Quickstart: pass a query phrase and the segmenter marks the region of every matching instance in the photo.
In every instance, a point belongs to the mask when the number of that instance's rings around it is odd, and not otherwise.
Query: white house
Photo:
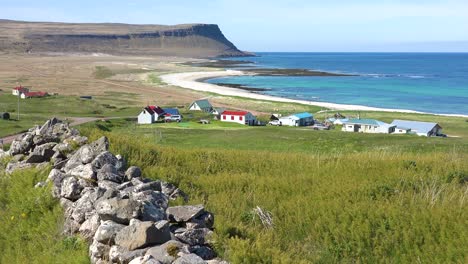
[[[411,132],[411,129],[409,128],[398,126],[394,129],[396,130],[392,133],[397,134],[407,134]]]
[[[244,111],[224,111],[221,115],[221,121],[226,122],[231,122],[238,123],[243,125],[251,123],[255,121],[256,117],[252,114],[250,112]]]
[[[211,112],[211,114],[218,116],[222,114],[226,109],[221,107],[214,107]]]
[[[409,133],[413,133],[418,135],[421,136],[436,136],[442,134],[442,128],[439,124],[435,123],[425,122],[416,121],[400,120],[394,120],[391,124],[398,127],[402,127],[410,129]]]
[[[18,96],[19,96],[24,93],[28,93],[29,91],[29,89],[25,87],[19,86],[12,89],[12,94]]]
[[[142,111],[138,116],[138,124],[151,124],[155,122],[155,112],[149,107],[145,107]]]
[[[211,112],[213,108],[213,107],[210,102],[206,99],[201,99],[203,100],[199,100],[192,102],[190,106],[189,105],[189,110],[194,111],[198,111]]]
[[[305,126],[312,125],[314,124],[313,115],[309,113],[305,112],[304,113],[300,113],[288,116],[282,117],[279,118],[280,125],[291,126]]]
[[[387,123],[378,120],[372,119],[347,119],[349,120],[343,122],[343,124],[342,131],[349,132],[373,133],[382,133],[389,134],[394,132],[396,127],[396,125],[387,124]]]

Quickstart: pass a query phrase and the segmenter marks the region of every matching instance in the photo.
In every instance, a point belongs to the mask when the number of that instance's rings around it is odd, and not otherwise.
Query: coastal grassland
[[[66,237],[60,234],[63,223],[63,211],[57,200],[52,197],[50,187],[44,188],[34,188],[35,183],[47,179],[47,171],[30,170],[17,172],[11,175],[6,175],[0,171],[0,263],[89,263],[86,243],[78,237]],[[0,162],[2,166],[6,165]]]
[[[97,96],[90,100],[85,100],[81,99],[77,96],[51,96],[43,98],[20,99],[20,120],[17,120],[17,107],[18,101],[17,97],[6,92],[0,94],[0,112],[9,112],[12,120],[0,120],[0,137],[17,133],[26,130],[34,125],[42,124],[46,120],[54,116],[63,118],[84,117],[109,117],[122,116],[120,117],[134,116],[138,112],[140,108],[134,106],[135,95],[130,93],[126,94],[117,94],[109,92],[102,96]]]
[[[468,149],[464,138],[423,138],[411,136],[367,135],[329,131],[313,131],[300,129],[284,128],[204,129],[159,128],[163,139],[140,132],[138,128],[125,128],[128,121],[98,122],[99,126],[84,125],[80,130],[93,139],[105,134],[109,137],[112,151],[128,158],[130,164],[140,166],[147,177],[166,180],[174,183],[189,194],[191,204],[204,203],[215,215],[215,246],[219,254],[233,263],[385,263],[389,262],[402,263],[465,263],[468,259],[465,248],[468,243],[467,214]],[[253,211],[256,205],[272,213],[274,225],[271,229],[264,227]]]

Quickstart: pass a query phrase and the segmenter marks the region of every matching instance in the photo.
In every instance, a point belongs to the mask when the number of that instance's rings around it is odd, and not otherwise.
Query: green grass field
[[[208,118],[207,114],[183,112],[186,121],[179,123],[160,123],[149,125],[136,125],[134,119],[120,119],[96,122],[79,126],[82,133],[94,139],[104,135],[109,137],[112,151],[127,158],[130,164],[142,167],[145,177],[173,182],[190,195],[190,204],[202,203],[215,214],[215,247],[219,255],[233,263],[467,263],[468,223],[467,197],[468,191],[468,123],[465,119],[419,115],[386,113],[360,113],[365,117],[381,119],[388,122],[397,118],[440,122],[446,134],[458,136],[451,138],[428,138],[411,135],[360,134],[342,132],[338,129],[327,131],[316,131],[306,128],[274,127],[250,127],[214,121],[207,126],[195,122],[202,118]],[[79,238],[67,238],[58,234],[62,220],[62,213],[56,201],[50,197],[50,190],[34,189],[34,183],[46,177],[46,173],[32,171],[8,176],[0,176],[0,224],[0,263],[61,263],[65,260],[74,263],[87,263],[87,248]],[[272,214],[273,228],[266,228],[252,210],[258,206]],[[322,119],[329,113],[317,115]],[[172,204],[183,204],[182,200]]]
[[[70,117],[114,117],[118,116],[122,117],[135,116],[141,110],[137,107],[133,106],[132,101],[135,94],[126,94],[125,99],[115,94],[110,93],[103,96],[97,96],[90,100],[84,100],[77,97],[67,96],[51,96],[43,98],[20,99],[20,114],[19,121],[17,116],[18,110],[18,98],[6,92],[0,94],[0,112],[9,112],[11,116],[11,121],[0,120],[0,137],[9,135],[21,132],[35,125],[42,124],[48,119],[54,116],[63,118]]]

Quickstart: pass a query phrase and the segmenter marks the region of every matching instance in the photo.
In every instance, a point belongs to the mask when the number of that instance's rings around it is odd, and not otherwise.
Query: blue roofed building
[[[291,126],[309,126],[314,124],[314,122],[313,115],[307,112],[302,112],[304,113],[299,113],[279,118],[280,125]]]
[[[426,137],[441,135],[442,133],[442,128],[439,124],[435,123],[427,122],[416,121],[402,120],[394,120],[391,125],[395,125],[397,129],[400,128],[405,129],[409,129],[407,133],[412,133],[416,134],[420,136],[428,136]]]
[[[384,133],[389,134],[395,132],[396,125],[386,123],[378,120],[372,119],[351,118],[343,122],[342,131],[349,132],[372,133]]]
[[[163,108],[164,113],[165,111],[165,116],[180,115],[179,110],[175,108]]]

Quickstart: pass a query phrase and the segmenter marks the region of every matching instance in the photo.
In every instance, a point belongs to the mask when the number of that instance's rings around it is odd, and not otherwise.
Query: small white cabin
[[[280,125],[289,126],[305,126],[312,125],[314,124],[313,115],[309,113],[305,112],[304,113],[300,113],[288,116],[282,117],[279,118]]]
[[[138,124],[151,124],[155,122],[155,112],[149,107],[145,107],[142,111],[138,116]]]
[[[255,121],[256,117],[252,114],[250,112],[244,111],[224,111],[221,115],[221,121],[226,122],[231,122],[238,123],[243,125],[251,123]]]
[[[425,122],[416,121],[398,120],[393,120],[392,125],[399,127],[404,127],[410,129],[409,133],[413,133],[418,135],[420,136],[424,136],[428,137],[431,136],[436,136],[442,134],[442,128],[439,124],[435,123]]]

